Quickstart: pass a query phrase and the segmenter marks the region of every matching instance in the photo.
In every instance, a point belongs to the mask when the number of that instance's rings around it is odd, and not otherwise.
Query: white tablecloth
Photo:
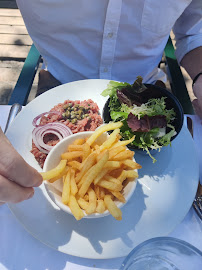
[[[71,270],[110,269],[119,269],[124,258],[120,258],[108,260],[100,260],[84,259],[67,255],[54,250],[46,246],[31,236],[15,218],[6,205],[0,206],[0,270],[57,270]],[[169,236],[181,239],[188,242],[196,247],[200,250],[202,250],[202,223],[193,209],[191,208],[182,223],[178,225],[175,229]],[[196,148],[200,157],[200,177],[202,170],[202,124],[198,117],[192,116],[194,123],[194,136],[197,147]],[[6,121],[10,107],[6,105],[0,105],[0,127],[4,130]]]

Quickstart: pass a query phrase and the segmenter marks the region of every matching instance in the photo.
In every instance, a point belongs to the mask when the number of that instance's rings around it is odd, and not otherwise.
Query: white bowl
[[[93,131],[85,131],[87,132],[82,132],[71,135],[67,137],[62,140],[57,144],[54,147],[49,153],[46,159],[44,164],[43,171],[45,172],[52,169],[58,165],[61,159],[61,154],[64,153],[68,146],[69,145],[73,143],[76,139],[79,139],[89,137],[93,134]],[[62,177],[61,179],[56,181],[53,183],[45,182],[45,187],[48,194],[52,201],[54,201],[60,209],[72,215],[72,213],[70,209],[67,205],[63,204],[61,198],[63,184]],[[123,194],[125,198],[126,202],[126,203],[121,203],[119,200],[115,201],[116,205],[120,208],[127,203],[128,201],[131,197],[136,187],[136,184],[137,180],[134,181],[130,182],[129,182],[125,188],[124,187]],[[98,218],[106,216],[110,214],[108,210],[106,210],[103,214],[98,213],[87,215],[84,210],[84,218]],[[96,142],[101,143],[106,140],[107,136],[108,136],[107,133],[103,133],[96,141]]]

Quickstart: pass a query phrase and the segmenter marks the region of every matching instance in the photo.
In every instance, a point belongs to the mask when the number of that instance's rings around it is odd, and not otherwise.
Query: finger
[[[26,163],[24,159],[20,156],[10,143],[8,143],[4,136],[0,133],[0,158],[1,156],[0,163],[0,174],[4,176],[5,178],[10,179],[15,182],[25,187],[35,187],[39,186],[42,182],[43,181],[41,176],[36,170]]]
[[[3,140],[7,142],[7,143],[11,145],[11,144],[8,139],[4,134],[1,128],[0,126],[0,138],[2,142]]]
[[[30,198],[34,195],[34,189],[30,187],[22,187],[14,182],[11,181],[0,175],[0,199],[1,203],[9,202],[12,203],[17,203],[26,200]]]
[[[43,180],[41,175],[33,168],[26,163],[20,156],[16,157],[15,159],[14,155],[11,159],[9,164],[7,168],[8,168],[8,170],[6,174],[7,178],[12,180],[18,184],[25,187],[37,187],[41,185]]]

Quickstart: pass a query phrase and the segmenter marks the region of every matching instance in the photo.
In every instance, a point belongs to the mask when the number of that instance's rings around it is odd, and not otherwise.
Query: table
[[[79,258],[61,253],[46,246],[31,236],[15,218],[6,205],[0,206],[0,270],[43,270],[47,269],[48,270],[76,270],[105,269],[107,270],[112,269],[119,269],[124,258],[120,258],[107,260],[96,260]],[[188,242],[196,247],[200,250],[202,250],[202,223],[192,207],[181,224],[178,225],[173,232],[168,235]],[[194,122],[194,135],[197,147],[197,150],[200,157],[200,175],[202,172],[202,135],[202,124],[197,116],[191,116]],[[4,130],[10,107],[6,105],[0,105],[0,127]]]

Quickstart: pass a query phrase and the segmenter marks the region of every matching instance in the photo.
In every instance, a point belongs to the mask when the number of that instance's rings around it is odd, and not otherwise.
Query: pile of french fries
[[[68,205],[72,213],[78,221],[86,215],[90,215],[96,213],[103,214],[107,209],[115,219],[120,220],[122,219],[122,213],[115,202],[118,201],[125,203],[125,199],[123,195],[123,191],[125,187],[130,181],[134,181],[138,176],[136,169],[140,169],[142,167],[133,160],[134,152],[130,150],[125,146],[134,140],[134,138],[129,140],[121,141],[120,130],[122,124],[121,122],[105,124],[97,129],[91,136],[86,139],[76,139],[61,156],[61,160],[57,167],[49,171],[41,173],[43,179],[49,181],[50,184],[62,178],[63,179],[62,202],[66,205]],[[108,130],[113,132],[107,137],[104,142],[99,143],[99,137]]]

